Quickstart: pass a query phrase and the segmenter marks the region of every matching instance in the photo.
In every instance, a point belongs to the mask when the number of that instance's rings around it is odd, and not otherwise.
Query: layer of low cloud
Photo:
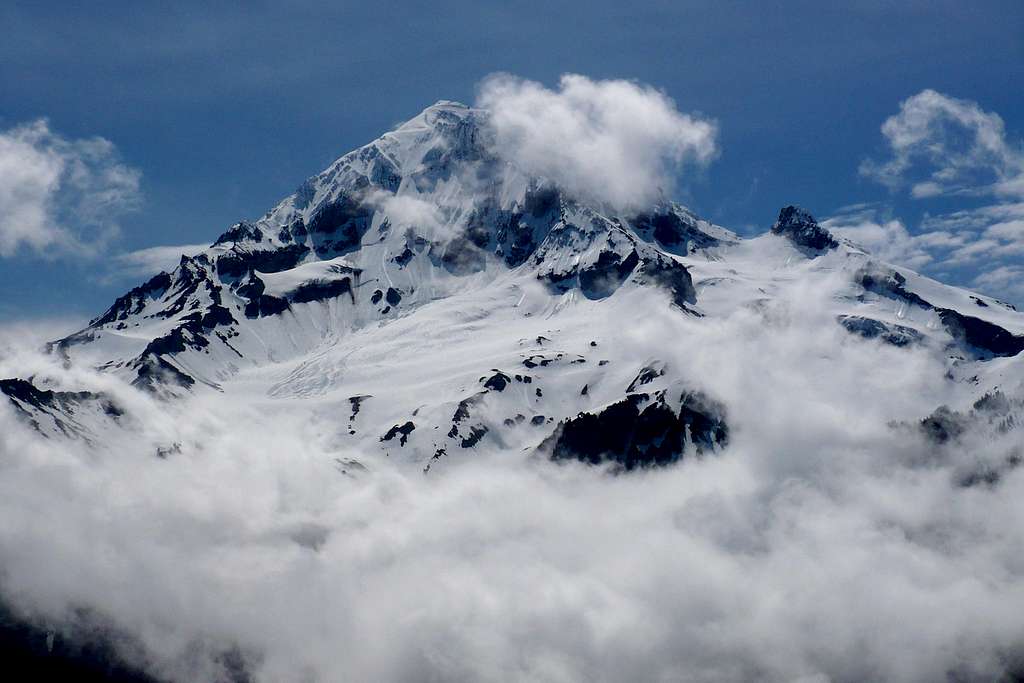
[[[53,131],[46,120],[41,119],[0,132],[0,257],[10,257],[22,249],[50,257],[74,254],[96,254],[119,232],[119,222],[125,213],[137,207],[140,200],[140,172],[122,162],[113,143],[103,138],[69,139]]]
[[[637,327],[595,319],[593,333],[624,358],[661,357],[727,403],[733,444],[721,453],[662,470],[616,478],[584,466],[559,466],[518,453],[479,451],[424,478],[418,465],[340,449],[309,401],[274,401],[270,420],[266,396],[235,385],[169,406],[109,379],[22,353],[0,358],[0,374],[33,370],[80,388],[103,389],[128,404],[141,427],[99,452],[35,437],[0,403],[0,559],[5,596],[53,625],[77,608],[89,607],[144,645],[150,669],[177,680],[214,680],[225,651],[236,650],[257,681],[408,680],[676,680],[699,681],[994,680],[1024,643],[1019,607],[1024,597],[1024,533],[1020,524],[1024,469],[1010,470],[993,486],[961,487],[963,474],[1005,460],[1020,432],[965,434],[963,444],[929,446],[914,428],[893,427],[893,421],[915,421],[949,398],[943,355],[924,348],[899,349],[846,336],[831,314],[832,274],[811,272],[779,283],[775,300],[759,308],[738,307],[722,319],[669,316],[642,296],[632,300]],[[337,471],[338,458],[361,458],[370,470],[354,479]],[[181,451],[165,460],[153,456],[157,444],[181,443]],[[343,415],[342,407],[323,404],[319,410]]]
[[[487,78],[480,87],[478,105],[490,110],[498,152],[528,174],[544,176],[580,198],[619,209],[641,206],[672,193],[682,163],[707,164],[717,153],[715,122],[679,112],[675,104],[664,92],[627,80],[593,80],[575,73],[562,76],[556,89],[550,89],[539,83],[503,74]]]
[[[833,274],[808,270],[799,278],[779,278],[772,302],[731,310],[722,319],[669,315],[643,297],[631,302],[637,326],[595,316],[593,334],[625,361],[660,357],[726,404],[733,433],[726,451],[660,471],[617,477],[578,465],[562,467],[518,453],[484,451],[424,477],[419,466],[353,452],[330,437],[331,425],[349,406],[278,400],[244,385],[206,391],[179,403],[162,403],[89,368],[68,368],[23,348],[0,351],[0,376],[39,374],[68,389],[104,391],[131,409],[128,432],[110,435],[105,449],[38,438],[0,399],[0,591],[12,606],[54,628],[85,607],[142,646],[146,667],[173,680],[217,680],[227,651],[236,651],[258,681],[405,680],[771,680],[995,680],[1024,645],[1019,605],[1024,601],[1024,535],[1020,523],[1024,468],[1010,469],[991,485],[961,487],[964,475],[1003,463],[1018,447],[1019,431],[966,433],[961,444],[929,445],[913,425],[952,396],[942,353],[924,346],[899,349],[847,336],[832,317]],[[863,206],[828,225],[892,260],[928,266],[972,258],[972,244],[1017,236],[1013,204],[994,204],[975,211],[933,218],[926,233],[913,234],[904,223]],[[444,226],[437,212],[414,197],[380,198],[397,224]],[[988,286],[1009,286],[1021,269],[1009,263],[981,274]],[[132,263],[160,269],[181,247],[139,252]],[[576,192],[611,192],[608,173],[587,174]],[[572,149],[553,166],[554,178],[588,158]],[[370,470],[354,478],[338,472],[337,461],[362,459]],[[167,460],[155,457],[156,448],[181,444]],[[511,92],[541,88],[512,80]]]

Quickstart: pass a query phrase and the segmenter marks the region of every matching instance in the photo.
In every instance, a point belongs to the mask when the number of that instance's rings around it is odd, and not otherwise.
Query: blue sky
[[[1024,128],[1024,2],[883,2],[829,3],[533,2],[331,3],[247,4],[242,8],[183,2],[164,7],[142,3],[8,3],[0,5],[0,134],[56,144],[66,154],[83,155],[117,192],[104,198],[117,213],[116,236],[92,250],[96,235],[114,235],[115,225],[98,218],[84,227],[65,203],[62,238],[77,241],[73,250],[27,236],[0,247],[0,319],[97,315],[116,296],[143,279],[126,254],[148,247],[208,242],[237,219],[256,217],[338,156],[370,140],[440,98],[474,102],[481,78],[500,70],[556,88],[561,73],[579,73],[594,79],[629,78],[661,88],[685,112],[716,120],[720,155],[704,169],[683,174],[676,197],[707,218],[748,235],[767,229],[782,204],[798,203],[892,256],[942,278],[1024,304],[1022,233],[1024,191],[991,189],[1016,179]],[[940,98],[912,100],[919,107],[891,126],[910,131],[915,113],[926,118],[946,146],[942,159],[926,157],[932,137],[900,154],[880,126],[900,112],[901,102],[930,89]],[[1003,148],[971,149],[974,133],[989,132],[993,113],[1002,118]],[[111,143],[110,149],[90,145],[98,135]],[[24,132],[42,117],[46,131]],[[954,157],[963,162],[944,170],[943,159]]]

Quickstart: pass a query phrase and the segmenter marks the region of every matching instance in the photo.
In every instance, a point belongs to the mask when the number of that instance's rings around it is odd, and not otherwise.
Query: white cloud
[[[984,111],[976,102],[953,98],[928,88],[902,102],[899,113],[888,118],[881,127],[893,157],[883,162],[867,160],[860,167],[861,173],[894,188],[910,184],[912,197],[925,198],[948,194],[987,194],[1024,195],[1024,148],[1008,140],[1003,121],[998,114]]]
[[[1001,222],[993,224],[985,229],[985,235],[993,238],[1002,239],[1024,243],[1024,218],[1021,219]]]
[[[1024,252],[1024,147],[1009,138],[1000,115],[985,111],[975,102],[954,98],[932,90],[924,90],[901,103],[900,112],[888,118],[881,127],[892,155],[883,162],[868,160],[861,164],[860,172],[894,189],[909,188],[910,197],[923,200],[943,196],[954,196],[964,201],[977,203],[980,197],[997,202],[937,215],[926,214],[913,234],[899,221],[878,222],[873,215],[860,222],[841,216],[834,220],[838,230],[883,258],[918,268],[928,266],[956,274],[958,279],[1004,299],[1016,299],[1024,289],[1011,278],[1020,271],[1014,267]],[[1000,273],[999,277],[987,277],[988,272]]]
[[[593,80],[580,75],[566,74],[554,91],[539,83],[507,75],[495,75],[482,82],[477,105],[490,110],[498,152],[527,173],[547,177],[575,196],[620,209],[641,206],[672,191],[679,167],[685,160],[705,165],[717,154],[715,122],[680,113],[670,98],[654,88],[626,80]]]
[[[973,285],[981,290],[999,292],[1008,299],[1024,300],[1024,266],[1018,265],[1004,265],[980,274],[973,280]]]
[[[991,204],[934,216],[927,214],[921,223],[922,229],[933,230],[937,229],[948,230],[969,230],[978,231],[996,223],[1024,219],[1024,202],[1005,202],[997,204]]]
[[[916,233],[911,232],[901,220],[885,216],[879,208],[861,208],[829,218],[821,223],[837,235],[850,240],[884,261],[916,269],[948,275],[955,272],[961,282],[1008,301],[1020,301],[1024,290],[1024,283],[1012,280],[1021,273],[1020,268],[1012,266],[1024,256],[1024,221],[1008,220],[992,223],[993,217],[1013,216],[1020,208],[1020,204],[991,206],[940,216],[926,218]]]
[[[52,131],[47,121],[42,119],[0,132],[0,256],[9,257],[23,247],[47,256],[75,254],[93,254],[119,232],[118,221],[125,212],[134,209],[140,201],[139,183],[140,173],[122,163],[113,144],[102,138],[69,140]]]
[[[942,450],[890,426],[891,420],[919,420],[949,395],[942,356],[922,348],[894,349],[847,338],[833,320],[830,273],[779,284],[772,326],[756,311],[739,306],[723,319],[668,316],[639,297],[638,330],[595,315],[593,325],[616,341],[617,357],[639,359],[656,353],[688,376],[705,379],[728,407],[734,440],[725,452],[654,472],[616,477],[582,466],[561,467],[508,452],[480,453],[424,478],[417,465],[351,452],[332,438],[309,401],[275,401],[270,420],[265,395],[233,387],[166,404],[104,379],[146,427],[101,452],[35,437],[0,406],[0,563],[8,596],[55,624],[74,608],[91,607],[143,642],[158,673],[174,680],[213,680],[218,652],[237,646],[258,681],[413,680],[687,680],[695,683],[752,680],[944,680],[951,670],[966,680],[997,680],[1004,656],[1018,652],[1024,637],[1021,619],[1024,469],[1010,470],[995,487],[956,487],[958,469],[1004,459],[1019,433],[964,435],[964,446]],[[363,457],[371,471],[355,480],[332,468],[336,457]],[[182,442],[182,452],[164,461],[153,457],[153,444],[168,438]],[[42,361],[0,361],[0,377]]]
[[[396,195],[382,191],[376,191],[366,201],[385,213],[395,229],[402,230],[413,228],[416,234],[426,239],[445,241],[455,233],[455,229],[446,220],[442,209],[433,202],[422,199],[409,191]]]
[[[952,265],[960,265],[968,263],[984,261],[987,266],[1005,257],[1021,253],[1022,244],[1008,244],[996,239],[982,237],[968,243],[952,252],[946,261]]]
[[[964,244],[964,236],[945,231],[934,231],[913,236],[899,219],[878,219],[873,211],[861,211],[856,213],[836,216],[823,221],[823,225],[837,235],[849,239],[883,260],[919,269],[935,261],[939,252],[959,247]]]

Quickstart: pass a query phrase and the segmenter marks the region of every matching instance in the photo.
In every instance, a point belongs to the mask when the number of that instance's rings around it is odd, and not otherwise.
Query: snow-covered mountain
[[[931,280],[832,234],[803,209],[785,205],[757,237],[743,238],[669,201],[630,210],[580,200],[548,178],[530,176],[497,152],[486,111],[442,101],[377,140],[342,157],[258,219],[234,224],[207,248],[126,293],[86,327],[37,351],[0,353],[0,512],[0,639],[22,654],[112,676],[161,680],[992,680],[1021,668],[1019,516],[1024,408],[1024,315],[1006,303]]]
[[[671,339],[651,339],[643,329],[662,315],[710,326],[739,309],[755,310],[770,325],[782,290],[802,286],[828,290],[828,326],[879,345],[926,348],[945,357],[954,410],[966,410],[981,398],[1020,389],[1024,317],[1010,305],[930,280],[832,236],[805,210],[787,205],[766,234],[746,240],[669,201],[627,214],[577,201],[544,178],[529,177],[491,152],[486,112],[443,100],[364,147],[343,156],[257,220],[236,223],[202,251],[126,293],[84,329],[49,345],[69,366],[92,366],[169,400],[207,391],[261,396],[268,406],[301,406],[329,419],[334,438],[365,455],[400,456],[425,467],[474,449],[526,451],[597,462],[611,458],[625,467],[673,462],[685,454],[722,450],[731,435],[729,408],[716,394],[715,367],[689,374],[671,360]],[[0,388],[36,429],[102,441],[112,428],[131,429],[131,407],[75,387],[36,386],[26,379],[4,380]],[[173,440],[158,447],[164,453],[180,446]]]

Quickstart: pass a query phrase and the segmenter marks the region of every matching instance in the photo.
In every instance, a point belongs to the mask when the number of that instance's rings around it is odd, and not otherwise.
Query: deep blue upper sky
[[[716,222],[748,234],[768,228],[782,204],[798,203],[825,217],[854,202],[882,202],[913,229],[923,214],[956,209],[956,200],[941,199],[925,205],[857,174],[864,157],[885,155],[880,125],[907,98],[928,87],[1001,115],[1011,136],[1024,136],[1024,2],[858,2],[854,3],[788,2],[451,2],[247,3],[234,9],[209,9],[206,3],[48,3],[7,1],[0,6],[0,131],[43,116],[66,138],[101,136],[115,143],[126,163],[141,170],[144,205],[122,223],[121,249],[210,241],[235,219],[256,217],[342,153],[366,142],[440,98],[472,102],[479,79],[502,70],[553,86],[564,71],[596,78],[632,78],[664,89],[684,112],[698,112],[719,122],[721,156],[698,177],[688,176],[682,201]],[[23,249],[14,257],[0,258],[0,319],[31,315],[95,315],[135,281],[97,277],[95,262],[46,259]]]

